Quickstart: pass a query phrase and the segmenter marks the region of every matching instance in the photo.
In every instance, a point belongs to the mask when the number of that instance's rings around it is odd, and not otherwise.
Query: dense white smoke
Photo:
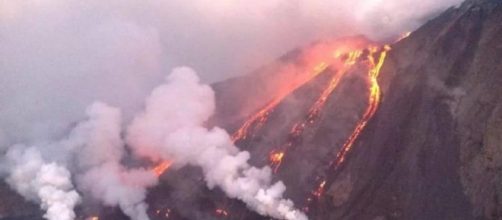
[[[299,211],[294,209],[292,201],[281,198],[286,188],[281,181],[271,185],[271,171],[268,166],[260,169],[250,166],[247,162],[250,156],[248,152],[238,150],[233,144],[228,134],[222,129],[216,127],[208,129],[203,126],[214,110],[214,94],[209,86],[201,84],[195,72],[188,68],[178,68],[167,79],[167,84],[156,88],[147,100],[146,109],[142,114],[135,118],[129,127],[127,135],[129,144],[137,154],[158,160],[172,160],[176,166],[192,165],[201,167],[204,173],[209,188],[220,187],[230,198],[237,198],[243,201],[252,209],[263,215],[266,215],[281,219],[306,219],[305,215]]]
[[[149,170],[141,168],[132,169],[123,167],[120,162],[124,155],[124,143],[120,135],[122,130],[121,125],[121,115],[119,110],[102,103],[95,103],[87,109],[88,120],[78,125],[70,135],[70,139],[67,139],[64,147],[74,155],[73,161],[77,162],[75,170],[78,188],[85,193],[89,193],[92,197],[100,201],[109,206],[119,206],[123,212],[134,220],[148,220],[146,212],[147,205],[143,202],[146,196],[146,188],[157,184],[157,178],[153,172]]]
[[[248,152],[238,150],[233,144],[229,136],[223,129],[217,128],[206,129],[203,125],[214,112],[214,93],[208,85],[201,84],[198,77],[193,70],[185,67],[176,69],[168,76],[167,83],[155,88],[146,102],[145,111],[137,116],[127,130],[127,141],[137,157],[147,157],[154,161],[171,160],[177,168],[187,165],[198,166],[202,168],[209,188],[219,187],[230,197],[242,200],[252,209],[261,214],[281,219],[297,220],[307,219],[304,214],[295,209],[292,201],[282,198],[285,188],[283,182],[271,183],[271,171],[269,167],[259,169],[251,166],[248,162],[250,156]],[[32,147],[17,145],[8,148],[4,170],[8,175],[7,182],[21,194],[27,198],[40,203],[42,208],[47,211],[45,217],[50,220],[70,220],[75,218],[74,208],[81,198],[73,188],[71,170],[79,191],[109,206],[117,206],[133,220],[148,220],[147,205],[144,201],[147,188],[157,183],[157,178],[152,170],[141,168],[126,168],[120,162],[124,156],[125,144],[121,136],[122,126],[120,110],[98,102],[87,108],[87,120],[77,124],[66,138]]]
[[[72,179],[76,179],[76,185],[79,191],[109,206],[119,206],[123,212],[134,220],[148,220],[146,212],[147,206],[144,202],[147,188],[157,183],[157,176],[150,170],[139,168],[126,168],[120,162],[124,155],[124,144],[120,135],[121,131],[121,115],[119,110],[102,103],[95,103],[87,109],[87,120],[77,124],[68,136],[62,140],[44,143],[31,147],[26,147],[22,145],[15,145],[8,148],[5,161],[2,167],[7,176],[7,182],[18,192],[26,198],[41,204],[41,208],[46,210],[45,217],[50,220],[71,220],[75,218],[74,208],[81,198],[73,188]]]
[[[4,167],[8,169],[9,174],[6,181],[18,192],[26,198],[33,201],[40,203],[42,209],[46,210],[45,218],[52,220],[73,220],[75,217],[74,208],[80,201],[80,197],[73,187],[70,172],[64,167],[54,162],[48,163],[42,157],[38,149],[34,147],[29,147],[17,145],[10,148],[6,155]]]

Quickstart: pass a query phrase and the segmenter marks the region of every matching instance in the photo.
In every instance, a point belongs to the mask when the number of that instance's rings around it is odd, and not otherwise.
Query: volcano
[[[207,124],[221,126],[230,133],[234,142],[239,148],[250,152],[252,166],[271,166],[275,180],[282,180],[287,187],[286,196],[311,219],[357,219],[380,220],[403,219],[494,219],[502,219],[502,42],[502,0],[468,0],[457,8],[450,8],[409,35],[390,44],[369,41],[362,36],[317,42],[289,53],[270,64],[250,74],[213,84],[216,96],[216,113]],[[159,185],[148,192],[149,215],[152,220],[232,219],[239,220],[269,219],[250,210],[241,201],[230,199],[218,188],[208,190],[200,168],[186,167],[177,170],[165,168]],[[42,214],[35,205],[26,202],[2,184],[0,188],[0,219],[9,220],[42,219]],[[79,207],[77,219],[129,219],[117,209],[106,207]]]

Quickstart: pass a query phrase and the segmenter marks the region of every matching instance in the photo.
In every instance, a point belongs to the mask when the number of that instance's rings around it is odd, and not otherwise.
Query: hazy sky
[[[86,1],[70,0],[26,0],[20,1],[0,0],[0,146],[23,140],[35,140],[48,135],[57,135],[83,116],[85,107],[97,100],[106,102],[123,110],[126,117],[139,109],[150,90],[159,84],[172,67],[184,65],[192,67],[205,82],[212,82],[251,71],[290,50],[318,39],[359,34],[364,34],[376,40],[392,38],[406,31],[413,30],[432,16],[449,7],[458,4],[461,0],[356,0],[352,1],[330,0],[272,0],[254,1],[232,0],[170,0],[160,1],[114,0],[106,1],[90,0]]]

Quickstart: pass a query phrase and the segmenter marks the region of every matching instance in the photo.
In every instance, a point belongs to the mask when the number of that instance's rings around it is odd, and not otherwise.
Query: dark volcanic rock
[[[328,177],[327,191],[321,199],[311,207],[309,214],[310,219],[502,219],[502,102],[501,98],[502,90],[502,1],[468,1],[456,9],[450,9],[415,32],[408,38],[394,45],[384,66],[379,80],[383,90],[383,98],[380,108],[356,143],[345,165],[339,170],[326,172],[322,164],[326,164],[340,147],[357,120],[352,120],[343,113],[352,112],[360,117],[360,106],[350,103],[365,99],[354,95],[347,100],[341,91],[335,92],[329,100],[342,99],[327,105],[322,115],[321,123],[307,130],[302,138],[286,156],[285,161],[277,176],[285,181],[288,188],[287,194],[300,205],[314,186],[315,176],[324,175]],[[255,138],[239,145],[248,150],[264,165],[267,152],[284,142],[288,131],[279,128],[299,119],[293,117],[290,122],[279,118],[293,109],[297,112],[309,105],[309,100],[301,105],[281,104],[262,130],[257,133]]]
[[[310,219],[322,220],[329,219],[380,220],[403,219],[460,220],[464,219],[495,220],[502,218],[502,0],[470,0],[458,8],[452,8],[430,21],[407,38],[393,45],[379,78],[383,96],[379,109],[355,143],[344,164],[338,170],[330,170],[328,166],[351,133],[366,107],[368,92],[364,69],[357,69],[346,76],[336,90],[328,99],[316,122],[306,128],[301,137],[291,138],[289,133],[293,124],[303,121],[308,110],[328,82],[331,70],[326,71],[285,99],[271,114],[267,122],[248,139],[237,143],[240,148],[250,151],[252,155],[251,163],[258,166],[268,165],[268,154],[290,140],[293,144],[287,150],[283,163],[274,178],[285,181],[287,188],[286,197],[292,198],[300,208],[308,206]],[[162,176],[160,185],[150,191],[147,199],[151,220],[170,219],[178,220],[197,219],[236,219],[245,220],[268,219],[248,210],[243,203],[227,198],[219,189],[209,190],[205,185],[199,168],[186,167],[179,170],[172,170]],[[273,64],[255,74],[214,84],[217,98],[217,112],[211,123],[221,125],[230,132],[234,131],[247,116],[264,104],[288,75],[268,76],[277,69]],[[0,220],[41,219],[41,213],[35,205],[25,202],[4,185],[0,185]],[[326,191],[320,198],[309,204],[306,200],[318,184],[318,177],[327,178]],[[128,219],[117,209],[102,208],[100,219]],[[300,51],[295,51],[278,61],[284,63],[297,63]],[[229,211],[229,216],[221,216],[214,212],[218,207]],[[78,213],[87,213],[79,208]]]
[[[350,194],[343,205],[336,202],[340,192],[325,197],[318,205],[316,219],[502,219],[502,190],[502,144],[501,140],[502,72],[502,5],[500,1],[468,1],[458,9],[451,9],[415,32],[407,39],[394,45],[380,78],[384,89],[384,97],[379,110],[357,143],[344,169],[336,173],[330,173],[334,188],[341,188],[339,182],[350,176]]]

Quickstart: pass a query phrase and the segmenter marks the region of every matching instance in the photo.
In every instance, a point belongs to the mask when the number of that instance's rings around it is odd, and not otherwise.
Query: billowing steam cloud
[[[209,188],[220,187],[228,196],[242,200],[252,209],[261,214],[281,219],[296,220],[307,219],[304,214],[294,208],[292,201],[281,198],[286,188],[281,181],[271,185],[271,170],[267,167],[259,169],[248,164],[250,153],[239,151],[233,144],[228,134],[220,128],[207,129],[203,125],[214,112],[214,93],[209,86],[200,84],[198,76],[190,68],[177,68],[167,79],[167,83],[156,88],[147,100],[145,111],[137,116],[129,127],[126,138],[137,156],[146,157],[154,161],[171,160],[178,167],[189,165],[202,167]],[[130,168],[123,166],[120,162],[124,155],[124,142],[121,137],[122,125],[120,111],[103,103],[95,103],[86,110],[88,119],[76,125],[67,138],[31,148],[16,144],[7,150],[5,170],[8,174],[7,182],[21,194],[27,198],[40,203],[42,208],[47,211],[45,217],[50,220],[70,220],[75,218],[74,208],[80,201],[80,197],[73,187],[71,173],[79,191],[109,206],[117,206],[133,220],[147,220],[147,206],[144,202],[147,188],[157,183],[157,178],[152,170],[141,168]]]
[[[307,219],[302,213],[294,209],[292,202],[281,197],[286,187],[280,182],[271,185],[271,171],[269,167],[260,169],[250,166],[247,162],[250,156],[248,152],[238,150],[233,144],[228,134],[220,128],[206,129],[203,125],[214,111],[214,94],[210,87],[200,84],[197,75],[191,70],[187,68],[181,68],[174,71],[168,78],[167,84],[156,88],[148,99],[145,112],[133,120],[128,131],[128,140],[133,149],[140,155],[155,159],[172,160],[179,166],[190,165],[202,167],[209,188],[220,187],[228,196],[242,200],[251,208],[263,215],[267,215],[281,219]]]
[[[120,135],[121,129],[121,116],[119,110],[108,106],[102,103],[95,103],[88,108],[87,113],[88,119],[78,124],[65,139],[36,146],[28,147],[21,145],[14,145],[8,149],[3,167],[7,175],[7,182],[24,197],[41,204],[41,208],[47,211],[45,217],[50,220],[70,220],[75,218],[74,208],[80,201],[80,197],[73,188],[72,179],[76,180],[79,191],[110,206],[119,206],[125,214],[136,220],[148,220],[146,210],[147,206],[143,201],[146,196],[146,188],[157,183],[157,178],[152,171],[141,168],[133,169],[122,166],[120,162],[124,153],[124,144]]]
[[[37,148],[18,145],[11,148],[6,156],[7,167],[10,172],[7,181],[18,192],[26,198],[41,204],[41,208],[46,210],[45,218],[52,220],[72,220],[76,217],[73,210],[76,204],[80,203],[80,197],[74,189],[71,180],[70,172],[64,167],[53,162],[49,163],[45,162]]]

